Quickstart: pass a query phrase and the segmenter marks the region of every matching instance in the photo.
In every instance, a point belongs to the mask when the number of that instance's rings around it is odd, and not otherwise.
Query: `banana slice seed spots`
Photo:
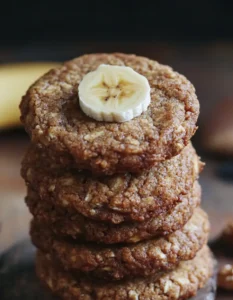
[[[93,93],[97,96],[103,101],[114,100],[116,99],[120,101],[124,98],[129,98],[135,93],[136,85],[137,84],[133,83],[122,80],[118,82],[116,86],[110,86],[105,82],[100,82],[99,84],[92,88]]]
[[[123,122],[128,121],[139,115],[146,110],[150,102],[150,87],[147,79],[143,76],[136,72],[131,68],[123,66],[101,65],[96,70],[85,75],[79,86],[79,99],[80,105],[84,113],[93,118],[99,121],[116,122]]]

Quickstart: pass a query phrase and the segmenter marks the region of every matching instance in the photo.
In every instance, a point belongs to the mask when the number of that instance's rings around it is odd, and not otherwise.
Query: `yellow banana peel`
[[[21,126],[20,119],[19,104],[23,95],[25,94],[29,86],[34,83],[37,79],[51,69],[59,65],[58,63],[52,62],[29,62],[31,63],[8,64],[0,65],[0,129],[2,129],[14,127]]]

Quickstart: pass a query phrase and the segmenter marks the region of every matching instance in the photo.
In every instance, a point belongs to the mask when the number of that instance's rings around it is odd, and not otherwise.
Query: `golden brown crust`
[[[56,237],[42,224],[38,223],[34,220],[31,227],[31,235],[33,243],[42,251],[47,252],[61,264],[64,269],[71,271],[81,271],[96,277],[117,280],[130,276],[149,276],[156,273],[172,269],[182,260],[189,260],[193,258],[207,240],[209,229],[209,224],[207,215],[198,207],[193,216],[187,224],[181,229],[167,236],[132,245],[118,245],[109,246],[87,243],[60,240]]]
[[[38,193],[42,201],[48,201],[56,207],[68,210],[74,213],[79,213],[89,218],[117,224],[126,221],[137,221],[142,222],[148,219],[170,211],[179,202],[181,202],[181,197],[190,193],[201,169],[202,165],[193,147],[190,143],[179,155],[171,159],[157,164],[156,166],[137,175],[129,173],[111,176],[99,177],[95,177],[86,172],[75,170],[60,169],[60,165],[53,164],[43,151],[38,150],[32,146],[26,155],[22,164],[22,175],[29,187]]]
[[[42,223],[48,227],[57,235],[63,237],[71,236],[74,239],[84,239],[87,241],[94,241],[100,243],[110,244],[119,243],[134,243],[152,238],[158,236],[166,235],[175,231],[183,227],[193,214],[194,210],[200,203],[201,191],[200,186],[196,181],[192,194],[185,195],[181,196],[181,202],[177,204],[172,211],[150,219],[144,222],[130,222],[118,224],[117,225],[94,221],[85,217],[80,214],[70,214],[66,210],[58,209],[46,201],[40,201],[36,193],[29,191],[26,198],[26,202],[32,214],[39,223]]]
[[[213,271],[213,261],[209,249],[205,246],[197,255],[193,260],[180,263],[177,269],[166,274],[160,274],[144,279],[134,279],[127,281],[122,281],[115,283],[98,282],[91,280],[85,280],[82,275],[76,279],[70,274],[63,271],[45,255],[39,252],[37,257],[36,266],[37,273],[42,282],[53,292],[65,300],[137,300],[168,300],[172,299],[174,300],[187,299],[195,295],[198,289],[203,287],[211,276]]]
[[[193,85],[183,76],[175,72],[169,67],[143,57],[116,53],[114,54],[95,54],[82,56],[66,63],[62,66],[52,70],[39,79],[35,84],[31,86],[23,98],[20,106],[21,112],[21,119],[33,142],[41,147],[46,148],[51,159],[58,159],[62,164],[73,167],[75,163],[77,168],[88,169],[96,173],[109,174],[129,172],[139,172],[152,166],[157,162],[170,158],[179,153],[189,141],[196,130],[196,123],[199,113],[199,105]],[[147,111],[140,116],[128,122],[122,123],[108,123],[96,121],[86,116],[81,110],[78,103],[78,86],[85,74],[96,69],[102,63],[114,65],[124,65],[132,67],[135,71],[145,76],[148,80],[151,87],[151,103]]]

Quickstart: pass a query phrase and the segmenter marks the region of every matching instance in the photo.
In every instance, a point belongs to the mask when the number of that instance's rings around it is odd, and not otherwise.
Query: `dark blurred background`
[[[232,40],[233,29],[232,6],[232,1],[204,0],[189,1],[185,0],[171,1],[167,0],[153,1],[140,1],[136,0],[100,1],[87,0],[81,1],[50,1],[42,0],[38,1],[14,0],[1,1],[0,19],[1,35],[1,45],[17,44],[22,45],[38,42],[59,43],[66,41],[98,41],[102,40],[109,41],[133,41],[131,40],[142,41],[146,40],[153,41],[186,41],[184,42],[207,41],[221,39]]]

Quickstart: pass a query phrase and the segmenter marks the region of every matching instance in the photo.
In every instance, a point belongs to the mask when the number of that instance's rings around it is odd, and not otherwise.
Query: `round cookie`
[[[223,266],[222,267],[219,271],[218,276],[218,286],[224,289],[229,290],[233,290],[233,265],[229,264],[227,264]]]
[[[168,273],[155,275],[151,277],[142,279],[132,279],[132,280],[110,283],[83,278],[83,276],[76,277],[62,270],[44,254],[38,251],[36,263],[36,271],[38,276],[45,285],[55,294],[66,300],[80,299],[91,300],[155,300],[174,300],[187,299],[195,295],[200,288],[204,287],[213,272],[213,262],[212,255],[206,245],[197,255],[193,260],[180,263],[177,269]]]
[[[126,221],[137,221],[141,222],[169,211],[179,202],[181,202],[181,196],[187,194],[192,190],[195,179],[196,180],[203,165],[200,161],[193,147],[190,143],[180,154],[173,158],[159,163],[156,166],[137,175],[129,173],[111,176],[97,177],[93,177],[87,172],[73,170],[61,169],[59,165],[53,164],[44,152],[31,146],[22,163],[22,175],[29,187],[38,193],[42,201],[47,201],[58,207],[68,210],[73,213],[79,213],[89,218],[108,222],[116,224]]]
[[[48,150],[51,159],[59,160],[61,164],[82,169],[88,169],[95,173],[110,174],[130,172],[140,172],[153,166],[156,162],[171,158],[181,152],[196,130],[196,123],[199,113],[199,105],[193,85],[183,76],[174,71],[169,67],[160,64],[144,57],[116,53],[114,54],[94,54],[82,56],[66,63],[62,66],[52,70],[42,77],[31,86],[23,98],[20,106],[21,112],[21,120],[34,143]],[[144,113],[128,122],[122,123],[109,123],[96,121],[90,118],[83,113],[78,103],[78,86],[85,75],[94,70],[101,64],[106,64],[130,67],[148,79],[151,89],[151,102],[148,108]]]
[[[109,246],[87,243],[60,240],[56,237],[45,227],[33,221],[31,227],[31,232],[32,242],[42,251],[48,253],[62,265],[64,269],[71,271],[81,271],[95,277],[117,280],[130,276],[149,276],[159,272],[173,269],[180,261],[192,259],[200,249],[206,242],[208,237],[209,227],[208,217],[201,209],[197,208],[193,216],[183,228],[167,236],[131,245],[115,245]]]
[[[53,205],[44,201],[40,201],[36,193],[31,190],[28,191],[28,195],[26,198],[26,202],[32,214],[39,223],[46,224],[56,235],[66,237],[70,236],[74,239],[84,239],[88,241],[94,241],[100,243],[110,244],[121,243],[134,243],[155,237],[169,234],[183,227],[193,214],[194,210],[200,203],[201,191],[200,186],[197,181],[191,194],[180,196],[181,203],[180,201],[171,212],[159,215],[158,217],[152,218],[144,222],[128,222],[115,225],[91,220],[82,216],[81,214],[70,214],[65,210],[60,209],[60,210],[55,209]]]

